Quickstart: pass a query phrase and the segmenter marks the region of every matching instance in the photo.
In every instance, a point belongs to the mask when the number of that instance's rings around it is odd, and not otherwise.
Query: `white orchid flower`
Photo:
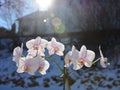
[[[44,39],[41,39],[41,37],[37,37],[36,39],[33,39],[26,42],[26,46],[28,49],[28,54],[31,54],[32,56],[36,56],[36,54],[44,53],[46,46],[48,42],[48,41]],[[34,53],[34,54],[33,55],[33,53]]]
[[[80,50],[78,57],[77,55],[76,56],[74,55],[75,57],[74,56],[75,59],[73,61],[73,69],[75,70],[79,70],[80,69],[85,65],[87,67],[91,67],[92,65],[92,61],[93,61],[95,57],[95,53],[93,51],[89,50],[88,51],[85,45],[83,45]],[[74,54],[75,54],[78,54],[78,52],[74,52]],[[76,58],[77,58],[77,59],[76,60]]]
[[[48,43],[47,48],[49,52],[49,55],[58,54],[56,55],[63,56],[64,55],[63,52],[65,49],[65,47],[62,43],[58,42],[57,42],[55,38],[51,38],[53,39],[49,42]]]
[[[19,65],[17,71],[19,73],[27,72],[31,75],[35,75],[34,74],[37,70],[39,66],[38,62],[39,64],[39,58],[38,57],[32,58],[27,58],[29,57],[25,58],[27,57],[21,57],[21,59],[19,61]]]
[[[47,74],[46,73],[47,68],[48,69],[50,65],[49,64],[47,60],[46,62],[46,60],[42,58],[38,55],[37,57],[33,58],[29,57],[31,58],[27,57],[26,59],[26,57],[22,57],[19,61],[19,65],[17,71],[19,73],[27,72],[32,75],[34,75],[35,72],[38,71],[43,75]]]
[[[105,68],[109,65],[111,64],[109,62],[108,64],[108,60],[105,56],[104,58],[100,45],[99,48],[99,50],[101,58],[100,59],[100,63],[103,68]]]
[[[65,67],[68,67],[74,63],[74,60],[78,58],[79,51],[74,47],[76,46],[72,46],[72,50],[68,52],[65,56],[65,60],[64,58],[65,63]]]
[[[15,61],[17,66],[18,66],[19,59],[21,58],[23,50],[23,44],[22,42],[21,47],[19,47],[19,46],[14,49],[13,52],[13,61]]]

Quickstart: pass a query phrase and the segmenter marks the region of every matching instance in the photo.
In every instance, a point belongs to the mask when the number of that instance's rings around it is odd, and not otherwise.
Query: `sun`
[[[43,11],[48,10],[48,8],[52,5],[53,1],[54,0],[36,0],[36,2],[38,5],[39,9]]]

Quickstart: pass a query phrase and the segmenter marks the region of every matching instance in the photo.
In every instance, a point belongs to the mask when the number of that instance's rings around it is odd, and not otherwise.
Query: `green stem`
[[[66,70],[66,67],[64,67],[63,72],[63,90],[65,90],[66,84],[66,72],[65,74]],[[63,65],[65,65],[65,59],[63,62]],[[65,57],[64,55],[63,57]]]
[[[52,58],[50,57],[52,56],[42,56],[42,58],[47,58],[53,62],[58,68],[61,72],[62,74],[63,72],[63,71],[59,64]]]
[[[63,90],[71,90],[69,80],[69,74],[67,69],[65,67],[64,70],[64,76],[63,74],[64,78],[63,76],[64,84]]]
[[[52,58],[50,57],[52,56],[42,56],[42,58],[48,58],[50,60],[56,65],[63,75],[63,76],[64,83],[63,90],[67,90],[65,89],[70,90],[72,90],[70,88],[68,76],[69,74],[66,68],[64,66],[64,70],[62,70],[62,69],[58,63]],[[66,87],[67,87],[67,88],[66,89]]]
[[[68,77],[66,78],[67,90],[71,90],[69,81]]]
[[[66,83],[67,90],[71,90],[69,80],[69,74],[70,73],[66,72],[66,78],[65,76],[66,81],[65,79]]]
[[[100,58],[99,58],[93,62],[91,63],[94,64],[100,60]]]

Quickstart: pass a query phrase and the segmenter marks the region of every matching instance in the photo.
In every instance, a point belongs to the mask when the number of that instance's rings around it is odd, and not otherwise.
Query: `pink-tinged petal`
[[[13,61],[17,61],[17,59],[19,59],[21,57],[20,52],[20,47],[16,47],[13,51]]]
[[[51,41],[51,46],[53,47],[57,47],[59,42],[57,42],[55,38],[52,38]]]
[[[43,71],[38,71],[43,75],[47,74],[46,73],[46,71],[42,70]]]
[[[79,57],[79,52],[73,45],[72,50],[72,58],[73,62],[72,60],[73,64],[73,69],[76,70],[80,69],[82,66],[80,65],[78,65]]]
[[[34,45],[40,45],[41,43],[41,37],[37,37],[34,42]]]
[[[43,75],[45,75],[47,70],[49,69],[50,65],[48,61],[44,60],[43,59],[43,64],[44,62],[43,66],[39,66],[42,68],[38,70],[40,71],[39,72]]]
[[[50,66],[49,62],[46,60],[44,60],[45,66],[44,65],[44,70],[48,70],[48,69]]]
[[[49,53],[49,55],[53,55],[54,53],[54,49],[51,45],[51,42],[48,42],[47,48]]]
[[[41,39],[41,45],[43,48],[47,48],[46,47],[48,43],[48,41],[44,39]]]
[[[13,56],[16,56],[21,57],[22,55],[23,49],[23,45],[22,43],[20,48],[19,46],[14,49],[13,52]]]
[[[79,53],[79,51],[74,47],[76,46],[72,46],[72,57],[73,61],[78,59]]]
[[[26,42],[26,46],[28,49],[32,49],[35,41],[35,39],[31,39],[33,40],[30,40]]]
[[[87,54],[85,58],[85,60],[87,60],[92,62],[94,60],[95,56],[95,52],[90,50],[87,50]]]
[[[47,70],[48,70],[50,66],[49,62],[44,59],[39,62],[39,66],[38,71],[43,75],[45,75]]]
[[[87,53],[87,49],[85,45],[83,45],[80,50],[80,52],[79,56],[84,59],[86,57]]]
[[[55,38],[53,37],[51,40],[51,42],[57,42]]]
[[[92,66],[92,62],[90,61],[85,61],[84,64],[86,67],[91,67]]]
[[[61,43],[60,44],[58,41],[57,46],[60,51],[64,51],[65,50],[65,46]]]
[[[65,60],[64,58],[65,63],[64,67],[68,67],[73,63],[72,60],[72,56],[71,58],[72,54],[72,51],[69,51],[65,56]]]
[[[51,42],[48,42],[47,47],[47,48],[49,51],[52,47]]]
[[[62,56],[64,55],[62,51],[59,51],[55,52],[57,55]]]
[[[21,57],[23,58],[20,58],[18,65],[17,73],[18,72],[19,73],[23,73],[24,71],[25,61],[25,57]]]
[[[33,57],[37,56],[38,51],[33,49],[30,49],[27,51],[28,53],[27,57],[28,56],[32,56]]]
[[[21,44],[21,47],[16,47],[13,51],[13,61],[14,61],[18,64],[20,58],[21,58],[23,50],[23,44]]]
[[[53,55],[55,53],[53,48],[52,47],[49,51],[49,55]]]

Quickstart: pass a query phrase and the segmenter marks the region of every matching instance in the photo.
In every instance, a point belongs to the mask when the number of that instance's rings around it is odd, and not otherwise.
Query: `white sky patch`
[[[36,4],[38,5],[39,10],[44,11],[48,10],[51,5],[52,5],[53,1],[54,0],[36,0]]]

